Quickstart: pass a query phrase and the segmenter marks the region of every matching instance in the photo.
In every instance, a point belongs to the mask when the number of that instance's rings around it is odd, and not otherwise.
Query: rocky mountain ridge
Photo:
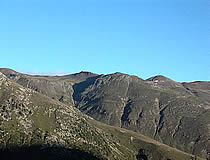
[[[30,88],[43,94],[51,98],[66,104],[75,106],[83,112],[97,120],[115,126],[130,129],[143,134],[159,141],[187,152],[202,156],[204,157],[209,148],[210,126],[210,122],[209,101],[210,97],[209,90],[210,82],[179,83],[162,76],[157,76],[144,80],[138,77],[120,73],[105,75],[98,75],[87,72],[83,72],[76,74],[64,76],[32,76],[19,73],[6,69],[0,69],[0,72],[4,73],[9,78],[14,80],[18,83],[27,88]]]
[[[119,146],[108,136],[101,130],[88,123],[88,117],[84,115],[75,108],[64,104],[42,95],[37,92],[27,88],[24,88],[10,80],[0,72],[0,99],[1,103],[0,110],[0,148],[5,148],[39,146],[46,148],[50,148],[53,146],[67,148],[79,149],[79,150],[92,153],[95,156],[101,159],[105,158],[116,159],[113,157],[118,157],[118,159],[123,159],[122,157],[123,153],[118,149]]]

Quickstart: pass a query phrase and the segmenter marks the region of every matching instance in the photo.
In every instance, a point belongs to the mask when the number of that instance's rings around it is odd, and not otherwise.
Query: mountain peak
[[[75,73],[71,75],[99,75],[91,72],[85,71],[80,71],[79,73]]]
[[[166,77],[162,75],[159,75],[151,77],[145,80],[150,81],[174,81],[172,80],[171,79]]]
[[[183,87],[182,84],[171,79],[162,75],[159,75],[146,79],[146,81],[149,81],[161,86],[170,87]]]

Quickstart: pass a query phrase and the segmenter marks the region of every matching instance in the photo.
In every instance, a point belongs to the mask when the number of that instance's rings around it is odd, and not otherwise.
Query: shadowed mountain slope
[[[82,151],[91,153],[92,155],[101,159],[116,159],[113,157],[118,157],[118,159],[126,159],[122,157],[128,157],[118,149],[119,145],[114,142],[111,137],[107,136],[106,133],[87,122],[88,117],[84,115],[74,107],[66,105],[58,101],[53,100],[30,89],[25,88],[10,80],[0,73],[0,136],[0,149],[9,148],[36,145],[40,145],[48,147],[48,148],[54,145],[72,149],[79,149],[82,153]]]
[[[56,99],[66,104],[73,105],[74,105],[73,95],[74,91],[73,90],[73,84],[82,82],[91,77],[97,77],[98,75],[88,72],[82,72],[74,74],[62,76],[49,76],[31,75],[23,74],[7,68],[0,68],[0,72],[4,74],[9,78],[16,81],[16,82],[25,87],[28,88],[32,89],[49,97],[53,99]]]
[[[88,160],[100,160],[100,159],[87,152],[76,149],[72,149],[61,147],[54,146],[52,147],[44,147],[41,145],[34,145],[36,146],[31,145],[33,146],[18,147],[14,147],[14,146],[10,148],[0,150],[1,159],[2,157],[5,158],[7,160],[16,160],[14,159],[21,160],[45,160]]]
[[[85,115],[75,108],[69,105],[66,105],[56,100],[50,98],[30,89],[21,86],[14,81],[9,79],[0,72],[0,153],[1,157],[10,160],[19,158],[20,159],[29,159],[70,160],[85,159],[106,160],[135,160],[144,156],[151,160],[164,159],[162,160],[173,159],[186,159],[190,160],[194,156],[180,151],[157,142],[139,134],[122,129],[109,126],[96,121]],[[141,151],[145,151],[145,154],[138,153],[139,149]]]
[[[0,71],[7,75],[11,79],[24,86],[38,91],[52,98],[57,99],[64,103],[74,105],[83,112],[97,120],[115,126],[124,128],[138,132],[164,143],[182,150],[191,153],[205,157],[207,150],[209,150],[210,124],[210,106],[208,101],[209,91],[209,82],[196,82],[196,87],[190,83],[179,83],[162,76],[153,77],[146,80],[118,72],[114,74],[104,75],[98,75],[87,72],[82,72],[74,75],[47,77],[49,76],[33,76],[16,73],[17,77],[11,74],[11,70],[5,69],[0,69]],[[196,90],[199,94],[192,93]],[[68,90],[63,86],[67,85]],[[31,85],[27,85],[29,80]],[[62,81],[63,85],[59,85]],[[207,86],[203,87],[203,83]],[[50,90],[47,92],[47,87]]]

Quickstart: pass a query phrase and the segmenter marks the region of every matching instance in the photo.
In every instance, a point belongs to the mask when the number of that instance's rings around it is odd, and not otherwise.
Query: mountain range
[[[13,70],[5,68],[0,68],[0,146],[2,155],[11,156],[11,151],[14,155],[23,156],[26,152],[39,153],[33,155],[38,155],[56,157],[62,159],[117,159],[122,160],[126,159],[130,160],[143,158],[144,156],[150,159],[192,159],[195,155],[204,159],[210,151],[210,82],[205,81],[187,82],[180,83],[163,76],[157,76],[144,80],[138,77],[117,72],[112,74],[104,75],[100,75],[88,72],[83,72],[62,76],[52,76],[30,75],[19,73]]]

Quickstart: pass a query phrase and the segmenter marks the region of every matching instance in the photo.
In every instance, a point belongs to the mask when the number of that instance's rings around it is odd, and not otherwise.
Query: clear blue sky
[[[65,74],[79,72],[83,70],[103,74],[115,72],[121,72],[136,75],[144,79],[159,74],[164,75],[177,81],[210,80],[210,3],[206,0],[0,0],[0,67],[5,67],[27,73],[39,73],[52,74],[61,73]]]

